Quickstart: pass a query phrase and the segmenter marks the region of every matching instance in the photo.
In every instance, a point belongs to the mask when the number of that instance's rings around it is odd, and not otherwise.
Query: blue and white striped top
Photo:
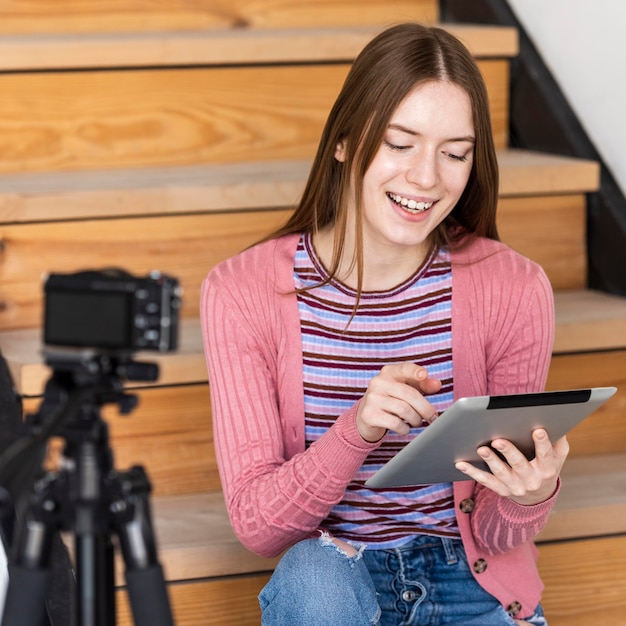
[[[426,367],[430,376],[442,380],[440,393],[427,397],[439,412],[445,410],[453,401],[451,314],[452,275],[448,251],[439,250],[431,256],[413,276],[390,291],[362,293],[356,314],[351,321],[356,295],[355,291],[336,281],[298,294],[303,346],[303,367],[306,446],[311,445],[331,426],[335,419],[363,396],[370,380],[386,364],[411,361]],[[407,542],[417,534],[444,536],[458,536],[451,483],[381,490],[364,488],[364,482],[424,428],[425,424],[404,436],[389,432],[382,445],[369,456],[347,489],[344,499],[334,507],[322,526],[336,537],[367,544],[371,548],[393,548]],[[303,235],[296,252],[294,277],[296,289],[318,284],[327,274],[313,248],[310,235]]]

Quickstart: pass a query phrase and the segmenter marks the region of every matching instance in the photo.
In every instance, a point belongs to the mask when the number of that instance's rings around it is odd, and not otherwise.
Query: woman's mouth
[[[395,203],[411,213],[416,214],[427,210],[433,206],[434,202],[424,202],[406,198],[396,194],[387,193],[387,196]]]

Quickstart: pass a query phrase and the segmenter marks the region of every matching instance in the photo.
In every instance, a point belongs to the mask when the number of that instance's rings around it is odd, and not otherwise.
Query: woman
[[[201,312],[212,399],[216,451],[230,519],[237,536],[250,549],[269,558],[286,551],[260,597],[264,624],[457,624],[545,624],[533,537],[541,530],[558,494],[560,470],[569,450],[565,439],[552,443],[544,430],[535,431],[536,458],[530,462],[507,440],[491,442],[507,463],[487,446],[479,450],[492,472],[461,463],[457,467],[473,480],[390,490],[364,488],[365,480],[458,397],[533,392],[545,385],[553,338],[553,293],[542,269],[498,242],[495,220],[498,175],[485,86],[475,62],[463,45],[443,30],[404,23],[377,35],[356,59],[328,119],[301,202],[287,224],[268,239],[214,268],[203,284]]]

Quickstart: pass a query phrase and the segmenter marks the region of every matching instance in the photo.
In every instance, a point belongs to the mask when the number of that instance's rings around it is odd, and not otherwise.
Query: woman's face
[[[408,94],[391,117],[383,142],[364,176],[362,217],[365,253],[387,256],[410,250],[422,260],[429,251],[431,233],[453,209],[466,187],[473,162],[475,137],[471,105],[467,93],[456,85],[441,80],[421,84]],[[341,161],[343,153],[340,145],[336,156]]]

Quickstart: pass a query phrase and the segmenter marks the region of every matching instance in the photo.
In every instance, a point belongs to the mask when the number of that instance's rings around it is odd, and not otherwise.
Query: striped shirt
[[[430,376],[443,382],[440,392],[427,398],[439,412],[445,410],[453,401],[451,314],[452,275],[448,251],[440,250],[433,254],[411,278],[387,292],[362,292],[357,312],[351,321],[356,297],[355,291],[334,280],[323,286],[297,293],[302,332],[306,446],[310,446],[331,426],[335,419],[363,396],[370,380],[386,364],[410,361],[427,367]],[[380,447],[370,454],[352,482],[348,485],[344,499],[333,508],[323,525],[330,533],[341,538],[367,544],[370,548],[392,548],[407,542],[417,534],[444,536],[458,536],[451,483],[389,489],[367,489],[363,483],[425,427],[425,423],[404,437],[390,431]],[[328,276],[313,248],[310,235],[303,235],[296,251],[294,277],[296,289],[317,284]]]

